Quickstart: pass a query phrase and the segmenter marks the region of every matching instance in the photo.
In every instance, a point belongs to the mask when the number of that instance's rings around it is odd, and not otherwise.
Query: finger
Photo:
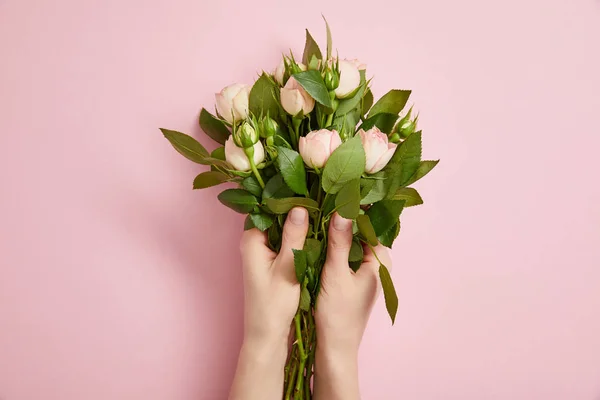
[[[287,218],[283,228],[282,241],[281,249],[278,256],[281,263],[279,263],[286,273],[289,272],[294,273],[294,265],[292,249],[303,249],[305,240],[308,230],[308,214],[305,208],[297,207],[292,209]]]
[[[249,257],[271,260],[275,258],[275,254],[268,246],[268,242],[266,233],[259,230],[256,228],[244,231],[240,243],[240,251],[244,260],[245,260]]]
[[[356,275],[361,275],[365,273],[369,273],[370,274],[374,273],[378,274],[380,264],[380,260],[390,271],[392,266],[391,264],[391,260],[388,249],[379,243],[374,249],[374,253],[370,246],[367,245],[363,246],[364,254],[363,263]]]
[[[341,272],[349,272],[349,264],[348,260],[352,242],[352,221],[344,218],[336,213],[333,217],[329,228],[328,247],[326,261],[326,268]]]

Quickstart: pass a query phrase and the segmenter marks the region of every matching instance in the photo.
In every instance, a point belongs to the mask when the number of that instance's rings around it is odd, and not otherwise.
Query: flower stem
[[[332,113],[333,114],[329,114],[327,117],[326,127],[332,126],[331,125],[333,121],[333,118],[334,114]]]
[[[306,365],[307,355],[305,351],[302,335],[301,323],[300,318],[301,310],[298,310],[294,318],[295,322],[296,330],[296,336],[298,349],[299,353],[300,361],[296,382],[294,394],[294,399],[302,399],[304,386],[303,386],[305,363]]]
[[[265,184],[257,168],[253,158],[249,157],[248,156],[251,167],[251,169],[253,173],[261,187],[263,189],[265,188]]]

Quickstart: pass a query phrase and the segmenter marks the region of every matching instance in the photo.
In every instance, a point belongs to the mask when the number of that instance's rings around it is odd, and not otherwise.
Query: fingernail
[[[300,225],[304,224],[306,217],[307,213],[305,209],[297,207],[297,208],[292,209],[291,213],[290,214],[290,219],[292,223],[296,225]]]
[[[334,229],[338,231],[344,231],[348,230],[351,224],[351,220],[346,219],[337,214],[336,214],[333,221]]]

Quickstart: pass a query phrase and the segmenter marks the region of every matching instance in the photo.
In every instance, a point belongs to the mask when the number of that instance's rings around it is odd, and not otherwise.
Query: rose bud
[[[350,62],[360,71],[361,70],[366,70],[367,67],[366,64],[365,64],[361,62],[357,59],[353,59],[351,60],[347,60]]]
[[[335,90],[335,94],[337,98],[342,98],[346,97],[351,94],[359,87],[360,83],[360,73],[358,68],[351,62],[347,60],[339,61],[339,74],[340,74],[338,87]]]
[[[305,115],[309,114],[313,109],[315,105],[315,101],[296,80],[292,75],[288,80],[284,87],[282,88],[280,93],[281,103],[286,112],[293,116],[299,115],[301,111]]]
[[[325,73],[324,81],[326,86],[328,90],[335,90],[339,85],[340,80],[339,77],[338,73],[330,69],[327,69]]]
[[[322,168],[326,163],[329,157],[337,147],[341,145],[342,141],[337,131],[333,130],[322,129],[317,131],[313,131],[309,133],[304,137],[300,137],[299,142],[299,152],[306,165],[313,168]]]
[[[236,83],[226,87],[219,93],[215,94],[216,102],[216,108],[221,117],[231,124],[235,121],[239,121],[245,119],[248,114],[248,104],[249,100],[250,86],[243,84]]]
[[[234,140],[237,146],[244,148],[249,148],[253,147],[255,143],[259,141],[259,136],[255,129],[254,129],[250,123],[246,122],[235,131]]]
[[[288,72],[288,76],[295,72],[292,70],[296,70],[296,72],[306,71],[307,67],[301,63],[295,63],[289,58],[284,56],[280,63],[273,72],[273,76],[275,80],[279,85],[283,86],[285,82],[286,72]],[[294,64],[298,67],[296,69],[293,64]],[[287,63],[287,68],[285,67]]]
[[[225,157],[227,162],[232,165],[235,170],[242,171],[250,171],[252,167],[243,147],[238,147],[234,141],[233,136],[230,136],[225,143]],[[265,158],[264,148],[261,142],[257,141],[251,148],[253,152],[253,160],[255,165],[260,164]]]
[[[365,172],[371,174],[378,172],[384,168],[390,160],[396,150],[397,144],[388,142],[388,138],[386,134],[381,132],[378,128],[375,127],[365,131],[361,129],[358,133],[360,136],[366,156]]]
[[[267,116],[263,119],[262,124],[263,129],[261,131],[261,137],[266,138],[271,137],[276,135],[279,130],[279,126],[276,121],[271,118]]]
[[[406,138],[416,131],[417,127],[418,119],[418,115],[411,121],[412,106],[407,113],[398,123],[396,127],[396,130],[400,137],[400,138],[404,139]]]

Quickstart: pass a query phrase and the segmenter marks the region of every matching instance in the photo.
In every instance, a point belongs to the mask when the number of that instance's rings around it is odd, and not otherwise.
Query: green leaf
[[[398,308],[398,299],[394,285],[389,272],[386,266],[380,263],[379,271],[379,275],[383,290],[386,308],[393,324],[394,324]]]
[[[225,174],[221,172],[217,171],[208,171],[200,174],[194,179],[193,184],[193,189],[201,189],[210,187],[215,186],[228,181],[229,177]]]
[[[363,248],[359,240],[354,239],[352,243],[349,255],[349,262],[353,262],[360,261],[362,260],[364,256],[363,252]]]
[[[351,111],[358,107],[361,101],[365,91],[366,87],[366,83],[363,83],[358,89],[353,96],[345,99],[341,100],[336,111],[336,116],[340,116],[346,114]]]
[[[242,185],[246,190],[252,194],[257,197],[260,197],[262,193],[262,188],[257,180],[254,176],[249,176],[242,181]]]
[[[395,200],[404,200],[405,202],[404,207],[409,207],[418,205],[423,204],[423,200],[417,191],[413,188],[399,188],[393,196],[392,199]]]
[[[372,246],[378,246],[378,241],[377,236],[371,223],[369,216],[365,214],[359,215],[356,219],[358,229],[363,239]]]
[[[277,174],[270,179],[266,184],[263,193],[263,199],[268,198],[285,198],[294,196],[294,192],[287,186],[280,174]]]
[[[209,153],[200,143],[190,136],[180,132],[161,128],[161,131],[165,137],[178,152],[190,160],[200,164],[210,165],[206,163],[206,158],[209,157]]]
[[[369,178],[365,178],[361,179],[361,205],[371,204],[379,201],[385,198],[389,190],[390,181],[388,177],[388,173],[385,171],[380,171],[380,172],[370,175]]]
[[[303,283],[305,278],[308,263],[307,258],[307,252],[303,250],[292,249],[294,257],[294,264],[296,277],[299,283]]]
[[[241,189],[227,189],[219,194],[218,198],[221,203],[239,213],[246,214],[252,212],[258,204],[257,198],[249,192],[245,190]]]
[[[376,179],[362,178],[361,177],[360,182],[361,199],[364,198],[370,193],[374,186],[377,180]]]
[[[360,179],[354,179],[343,186],[340,190],[336,197],[335,204],[336,209],[339,215],[347,219],[354,219],[358,216],[360,209]]]
[[[318,45],[307,29],[306,30],[306,39],[305,46],[302,59],[303,64],[308,65],[313,55],[317,57],[318,59],[322,59],[322,55]]]
[[[327,195],[323,201],[322,206],[322,211],[323,215],[329,215],[334,212],[335,208],[335,203],[336,195]]]
[[[278,102],[275,97],[279,91],[279,89],[275,82],[271,80],[267,74],[264,72],[254,84],[250,92],[249,99],[249,111],[257,117],[268,115],[273,118],[278,118],[280,107]]]
[[[391,133],[398,117],[396,114],[380,113],[370,117],[361,124],[360,129],[367,130],[372,128],[375,126],[385,133]]]
[[[370,111],[368,115],[370,117],[382,113],[386,113],[398,115],[402,110],[405,106],[410,96],[411,92],[410,90],[402,90],[392,89],[378,100],[373,106]]]
[[[298,194],[304,195],[308,193],[304,163],[299,153],[293,150],[281,146],[277,147],[278,153],[277,164],[278,162],[279,169],[283,178],[291,190]]]
[[[355,136],[338,147],[330,156],[324,168],[322,178],[322,184],[323,188],[326,193],[336,193],[347,183],[352,180],[360,178],[364,170],[366,161],[364,149],[361,141],[360,136]]]
[[[332,53],[332,37],[330,28],[328,23],[325,17],[323,16],[326,26],[327,38],[327,60],[331,59]]]
[[[337,115],[334,119],[332,126],[333,129],[338,131],[341,135],[346,134],[346,137],[351,137],[355,135],[356,126],[360,120],[361,116],[357,108],[343,115]]]
[[[381,244],[389,248],[391,248],[400,231],[400,221],[398,221],[394,226],[385,232],[383,234],[378,236],[378,239]]]
[[[420,165],[421,151],[422,147],[421,140],[421,131],[412,134],[398,146],[394,154],[385,169],[385,170],[390,172],[392,182],[388,196],[392,197],[396,192],[399,187],[404,186],[417,171]]]
[[[369,216],[371,222],[377,237],[383,234],[393,226],[397,221],[403,209],[405,202],[404,200],[384,200],[376,203],[367,210],[366,215]]]
[[[301,291],[299,304],[299,308],[304,311],[308,311],[310,310],[311,298],[310,293],[307,288],[307,287],[303,285]]]
[[[245,219],[244,226],[244,231],[246,231],[255,228],[255,227],[250,216],[251,215],[247,215]]]
[[[322,250],[322,246],[321,241],[313,238],[305,238],[304,251],[306,252],[308,264],[311,265],[315,265],[319,259],[321,255]]]
[[[230,135],[229,131],[225,124],[219,119],[213,115],[204,108],[202,108],[199,118],[199,123],[203,131],[211,138],[215,141],[219,143],[224,145],[226,141]]]
[[[365,115],[369,111],[373,104],[374,99],[372,91],[368,88],[362,100],[362,108],[361,106],[362,111],[362,115]]]
[[[212,158],[224,161],[226,160],[225,155],[224,147],[218,147],[212,151],[210,155]]]
[[[279,225],[275,223],[268,229],[268,233],[267,236],[269,245],[272,250],[276,252],[279,252],[281,245],[281,230],[280,225]]]
[[[263,232],[272,226],[272,225],[274,221],[274,217],[271,215],[263,213],[257,213],[253,214],[249,214],[252,221],[254,226]]]
[[[318,211],[319,207],[317,202],[309,198],[292,197],[288,198],[279,199],[269,198],[265,199],[265,203],[272,212],[276,214],[284,214],[288,212],[295,207],[302,207],[308,209],[309,213],[310,212]]]
[[[408,181],[403,184],[406,186],[410,185],[417,181],[429,173],[439,162],[439,160],[432,161],[430,160],[424,160],[426,161],[421,161],[417,170],[411,177]]]
[[[306,91],[313,98],[319,103],[328,108],[332,108],[331,100],[329,96],[329,93],[319,71],[315,70],[309,70],[292,75],[296,80]]]

